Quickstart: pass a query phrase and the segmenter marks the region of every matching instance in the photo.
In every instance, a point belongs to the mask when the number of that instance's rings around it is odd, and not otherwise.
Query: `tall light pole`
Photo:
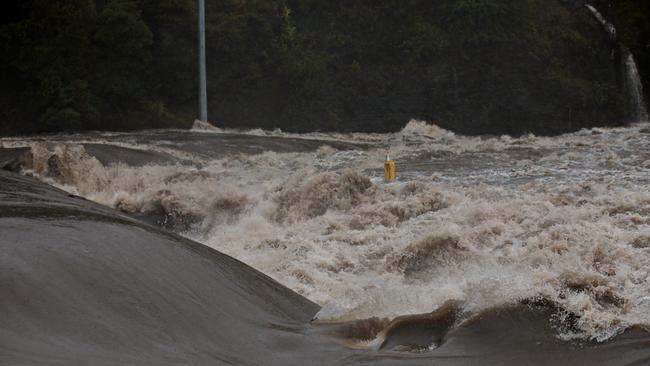
[[[204,0],[199,0],[199,68],[200,78],[199,82],[200,116],[200,120],[207,123],[207,98],[206,75],[206,67],[205,32],[205,4]]]

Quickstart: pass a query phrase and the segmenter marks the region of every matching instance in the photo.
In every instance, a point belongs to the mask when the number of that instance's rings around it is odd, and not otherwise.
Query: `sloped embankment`
[[[288,343],[299,349],[305,338],[299,334],[319,307],[264,275],[238,261],[207,247],[134,220],[126,216],[26,178],[5,172],[0,172],[0,303],[0,364],[96,365],[247,364],[302,364],[295,355],[276,351]]]

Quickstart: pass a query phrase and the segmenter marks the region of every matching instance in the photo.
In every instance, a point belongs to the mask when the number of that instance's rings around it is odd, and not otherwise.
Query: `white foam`
[[[411,159],[425,159],[411,179],[402,177],[397,184],[385,184],[367,168],[381,171],[384,148],[341,152],[326,147],[310,153],[239,155],[206,162],[201,169],[180,165],[153,165],[137,168],[120,165],[105,167],[68,144],[48,148],[32,141],[1,139],[3,146],[28,145],[38,152],[33,168],[37,175],[72,192],[107,205],[134,212],[171,211],[199,220],[185,235],[242,260],[323,306],[318,318],[324,320],[350,320],[375,316],[386,317],[432,311],[450,299],[464,300],[468,312],[542,295],[580,316],[578,334],[564,333],[564,337],[583,337],[604,340],[632,324],[650,324],[650,211],[648,134],[641,132],[647,125],[626,128],[585,130],[558,137],[480,138],[455,135],[441,129],[414,123],[399,134],[361,136],[358,141],[389,141],[399,171]],[[85,171],[62,182],[48,176],[45,160],[55,152],[64,157],[67,165]]]

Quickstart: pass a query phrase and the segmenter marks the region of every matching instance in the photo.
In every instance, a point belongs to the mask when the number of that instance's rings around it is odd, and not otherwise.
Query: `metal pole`
[[[200,120],[206,122],[207,122],[207,98],[206,75],[206,61],[205,38],[205,4],[204,0],[199,0],[199,67],[200,79],[199,83],[200,105]]]

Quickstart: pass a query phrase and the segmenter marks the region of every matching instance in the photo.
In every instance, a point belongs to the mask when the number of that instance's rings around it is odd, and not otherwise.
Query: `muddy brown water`
[[[370,364],[393,365],[643,365],[650,361],[650,334],[638,329],[632,329],[603,344],[576,344],[558,340],[550,323],[551,313],[547,309],[522,306],[488,311],[452,329],[438,348],[418,353],[387,351],[355,350],[333,334],[332,325],[313,325],[310,320],[319,307],[244,264],[209,248],[87,201],[76,198],[29,178],[0,172],[0,313],[0,364],[5,365],[212,365],[225,364],[248,365],[359,365]],[[408,329],[397,336],[408,338]]]
[[[598,182],[632,191],[647,182],[645,136],[626,130],[579,134],[552,140],[487,141],[489,147],[472,147],[478,140],[459,138],[409,145],[396,153],[405,184],[384,187],[374,178],[381,173],[362,160],[381,157],[383,151],[372,152],[366,141],[328,141],[279,136],[221,135],[164,131],[142,133],[81,135],[34,140],[4,139],[0,162],[6,163],[30,150],[28,146],[54,144],[64,172],[57,176],[31,171],[37,179],[0,170],[0,365],[220,365],[650,365],[650,336],[641,324],[629,323],[601,342],[586,337],[580,327],[596,310],[614,326],[646,305],[643,296],[644,274],[629,267],[644,256],[645,193],[637,191],[629,203],[627,190],[614,202],[599,197]],[[508,256],[524,245],[497,239],[494,250],[488,238],[476,248],[466,245],[475,236],[444,233],[455,245],[441,247],[444,258],[438,258],[440,237],[425,230],[455,213],[470,223],[485,213],[459,210],[466,205],[487,205],[475,200],[474,185],[497,186],[505,191],[487,202],[509,208],[508,195],[535,198],[528,211],[521,211],[523,225],[505,229],[517,218],[492,216],[484,224],[489,239],[511,230],[538,240],[536,232],[520,233],[529,226],[552,239],[550,252],[533,253],[532,263],[538,267],[549,254],[561,263],[563,253],[601,257],[594,265],[598,273],[578,273],[581,261],[567,262],[578,267],[563,269],[544,286],[556,286],[558,294],[545,305],[532,303],[524,295],[478,309],[465,302],[477,300],[458,298],[458,314],[437,310],[440,301],[426,305],[427,293],[450,291],[441,270],[481,280],[462,291],[488,292],[503,280],[490,272],[492,262],[480,257],[487,254],[512,275],[533,276],[538,268],[521,271]],[[398,280],[404,289],[396,294],[426,301],[396,319],[384,318],[392,303],[327,319],[330,303],[317,304],[287,287],[312,296],[347,285],[347,294],[369,286],[375,273],[380,279]],[[186,206],[173,207],[203,220],[196,205],[217,195],[218,208],[231,216],[206,217],[217,230],[190,234],[163,229],[151,218],[163,211],[147,210],[147,200],[158,199],[161,205],[187,203],[194,189],[203,194]],[[535,217],[535,210],[552,210],[554,204],[586,217],[581,221],[600,220],[610,228],[617,246],[584,253],[588,249],[561,243],[571,228],[587,236],[578,223],[564,223],[556,216],[525,227],[527,216]],[[287,198],[286,208],[292,217],[273,240],[259,232],[255,206],[277,202],[248,192],[209,190],[228,179],[277,194],[268,179],[290,189],[277,197]],[[268,267],[262,257],[278,252],[301,267],[266,272],[286,285],[215,249],[222,247],[265,272],[285,262]],[[144,211],[133,211],[105,200],[134,185]],[[392,208],[398,219],[375,221],[376,198],[388,195],[405,203]],[[406,236],[401,253],[382,252],[377,234],[396,233]],[[320,267],[326,253],[341,249],[358,255]],[[594,310],[581,312],[563,303],[553,307],[547,304],[567,298],[583,301]],[[491,276],[484,278],[460,266],[475,261]],[[321,252],[299,245],[293,253],[291,245],[311,240],[323,247]],[[631,272],[627,289],[613,281]],[[243,225],[238,238],[223,229]],[[297,168],[296,177],[277,177],[281,172]],[[608,216],[586,215],[592,208],[609,212]],[[449,193],[469,189],[461,201]],[[207,235],[210,247],[192,240]],[[213,178],[227,167],[233,176]],[[152,180],[131,182],[140,172]],[[605,261],[616,253],[619,267]],[[352,166],[363,173],[339,173]],[[117,189],[98,196],[110,183]],[[621,251],[634,243],[633,256]],[[399,304],[393,288],[387,297]],[[592,238],[611,240],[597,231]],[[342,277],[333,288],[326,281]],[[316,166],[316,171],[303,169],[300,164]],[[83,145],[83,151],[60,146]],[[607,176],[620,177],[619,186]],[[317,191],[319,183],[331,191]],[[431,182],[421,180],[435,172]],[[117,161],[126,167],[110,168]],[[213,167],[212,160],[226,158]],[[573,156],[589,157],[570,162]],[[511,205],[527,205],[524,199]],[[92,203],[91,199],[117,208]],[[535,162],[541,169],[528,169]],[[304,219],[305,212],[316,216]]]

